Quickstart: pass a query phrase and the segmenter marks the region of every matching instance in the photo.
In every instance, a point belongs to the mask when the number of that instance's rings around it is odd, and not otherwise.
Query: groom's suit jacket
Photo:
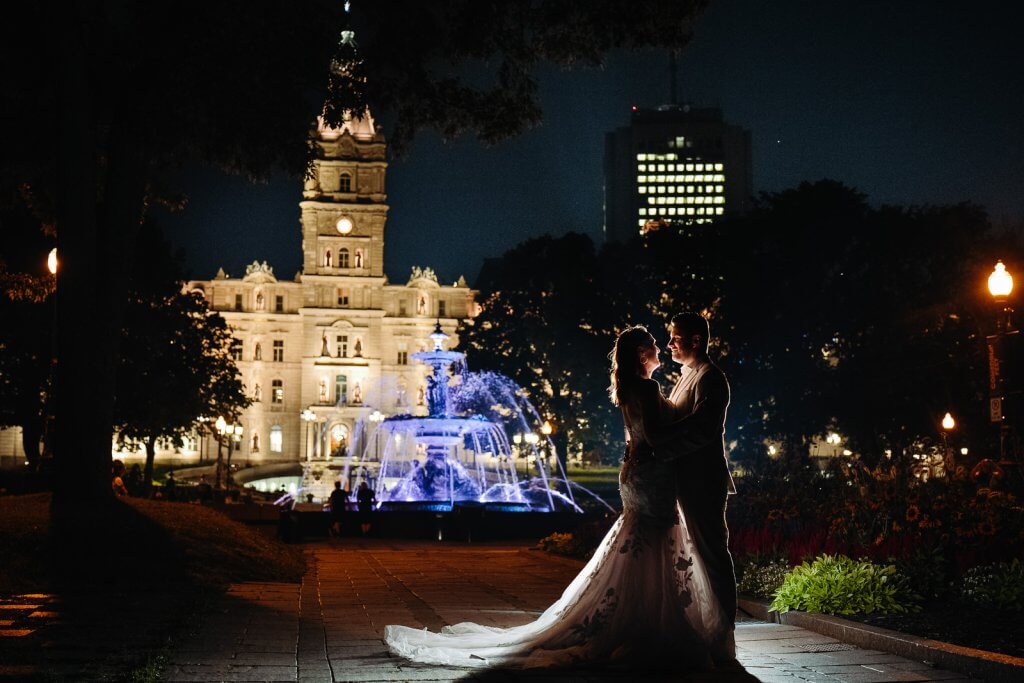
[[[705,487],[724,488],[730,494],[737,492],[729,470],[724,441],[724,425],[730,398],[730,388],[724,373],[710,361],[705,361],[690,368],[684,367],[682,374],[670,394],[669,401],[674,407],[675,413],[671,428],[673,438],[660,449],[659,459],[677,462],[678,482],[681,490],[698,490]]]

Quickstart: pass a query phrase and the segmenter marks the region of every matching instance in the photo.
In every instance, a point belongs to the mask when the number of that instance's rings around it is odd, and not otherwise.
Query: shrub
[[[786,612],[792,609],[829,614],[902,613],[915,609],[914,601],[916,597],[907,589],[907,581],[900,576],[894,565],[879,565],[866,561],[855,561],[843,555],[821,555],[811,563],[804,562],[787,574],[782,585],[775,593],[770,610]]]
[[[1009,563],[1005,562],[986,566],[976,567],[968,571],[961,580],[959,587],[960,596],[964,601],[981,606],[1016,611],[1024,611],[1024,565],[1017,558]]]
[[[573,557],[583,557],[587,555],[588,551],[583,542],[571,533],[558,533],[556,532],[542,539],[538,543],[538,548],[546,552]]]
[[[779,559],[771,561],[747,564],[742,570],[737,585],[737,592],[763,598],[772,597],[775,592],[783,583],[790,569],[789,563],[784,560]]]

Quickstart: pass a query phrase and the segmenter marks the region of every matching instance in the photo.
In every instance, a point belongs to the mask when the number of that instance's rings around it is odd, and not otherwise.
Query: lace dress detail
[[[564,591],[561,597],[532,623],[510,628],[498,628],[466,622],[446,627],[438,633],[401,626],[386,626],[384,638],[391,652],[417,662],[464,667],[557,667],[585,663],[623,662],[656,668],[667,666],[677,671],[712,668],[710,652],[721,652],[732,630],[713,596],[704,567],[690,539],[675,499],[674,476],[671,467],[655,460],[638,422],[624,409],[629,444],[619,476],[623,512],[601,542],[590,561]]]

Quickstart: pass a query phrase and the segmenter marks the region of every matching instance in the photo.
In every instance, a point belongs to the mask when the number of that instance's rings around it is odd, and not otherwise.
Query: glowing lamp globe
[[[1012,292],[1013,286],[1013,278],[1007,271],[1004,265],[1000,259],[988,279],[988,287],[991,294],[997,298],[1005,298]]]
[[[56,275],[58,266],[57,253],[56,247],[54,247],[49,253],[47,260],[47,265],[48,269],[51,274]]]
[[[548,436],[552,433],[553,429],[551,423],[548,421],[546,419],[541,428],[541,432],[546,436]]]
[[[954,429],[956,424],[954,419],[951,413],[947,412],[942,420],[942,425],[943,429],[948,430]]]
[[[336,224],[336,228],[339,233],[344,235],[348,234],[352,231],[353,227],[353,223],[351,219],[347,217],[343,217],[338,220]]]

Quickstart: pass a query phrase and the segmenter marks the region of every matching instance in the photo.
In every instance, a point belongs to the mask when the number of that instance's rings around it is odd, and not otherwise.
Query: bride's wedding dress
[[[639,418],[630,419],[630,411],[623,410],[630,444],[619,477],[623,511],[589,561],[559,599],[531,623],[511,628],[498,628],[466,622],[445,627],[440,633],[393,625],[385,628],[385,640],[391,652],[417,662],[465,667],[557,667],[583,663],[628,662],[657,667],[661,662],[675,670],[712,668],[712,655],[732,657],[731,626],[714,597],[701,558],[697,555],[676,500],[672,467],[653,460]]]

